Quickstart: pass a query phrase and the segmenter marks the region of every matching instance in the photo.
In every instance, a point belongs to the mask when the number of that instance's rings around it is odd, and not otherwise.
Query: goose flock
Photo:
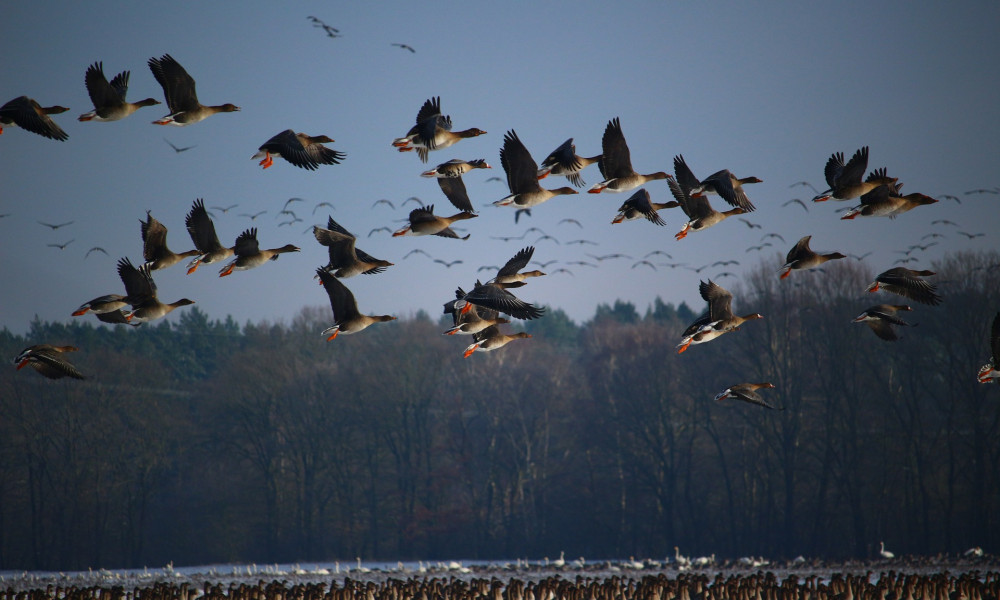
[[[589,166],[596,165],[601,177],[587,193],[629,193],[611,224],[644,219],[656,226],[666,225],[659,212],[679,207],[687,219],[675,239],[724,224],[728,217],[756,211],[746,188],[763,180],[754,176],[739,177],[726,168],[699,179],[681,153],[673,157],[673,174],[661,170],[645,174],[635,171],[622,120],[617,116],[606,121],[599,155],[580,156],[571,137],[537,163],[514,129],[506,130],[498,153],[510,193],[492,204],[516,208],[515,219],[558,196],[578,194]],[[247,228],[229,245],[219,240],[204,200],[196,199],[184,222],[195,248],[176,253],[167,246],[167,228],[148,211],[140,229],[144,262],[136,267],[127,256],[118,260],[118,273],[126,293],[109,293],[82,304],[73,314],[92,312],[103,322],[134,325],[159,319],[193,300],[160,301],[153,273],[189,259],[187,274],[194,274],[200,265],[228,261],[218,275],[223,278],[237,271],[260,267],[302,248],[290,243],[262,250],[256,227]],[[147,59],[146,65],[163,92],[164,103],[154,98],[127,101],[131,72],[123,71],[108,80],[101,60],[88,65],[83,81],[94,108],[78,116],[80,121],[113,122],[130,117],[143,108],[166,103],[167,114],[152,121],[156,125],[183,127],[242,109],[233,103],[201,104],[194,79],[171,53]],[[474,336],[465,353],[496,350],[528,334],[505,334],[499,329],[511,319],[537,319],[545,312],[508,291],[544,273],[524,270],[536,250],[530,245],[511,258],[492,280],[464,282],[444,309],[455,321],[448,333]],[[868,170],[869,148],[865,145],[845,161],[844,152],[833,152],[822,171],[829,188],[812,199],[816,202],[856,200],[860,202],[841,217],[895,217],[939,200],[923,194],[901,192],[902,184],[884,168]],[[339,334],[358,333],[373,324],[394,319],[389,315],[365,316],[343,280],[360,274],[375,275],[395,264],[370,256],[356,247],[357,237],[330,217],[326,228],[312,228],[317,242],[329,250],[329,264],[314,269],[330,301],[335,324],[323,332],[331,341]],[[446,200],[459,211],[449,216],[435,214],[433,204],[421,204],[410,211],[407,224],[393,233],[393,237],[431,235],[465,241],[453,224],[478,217],[462,178],[480,169],[492,169],[485,159],[452,158],[420,174],[436,180]],[[424,100],[406,134],[389,142],[398,152],[414,152],[422,163],[429,163],[431,153],[457,148],[460,141],[488,134],[477,126],[455,130],[439,95]],[[348,159],[347,153],[325,146],[335,141],[327,135],[311,135],[286,129],[263,142],[251,157],[267,170],[277,157],[307,172],[334,167]],[[709,310],[683,333],[678,352],[738,330],[745,322],[764,317],[758,313],[736,316],[731,309],[732,294],[710,278],[698,288]],[[45,106],[25,94],[0,106],[0,127],[17,127],[56,141],[68,141],[68,136],[57,123],[58,115],[70,109],[57,105]],[[896,267],[883,272],[868,291],[884,291],[934,306],[942,301],[926,278],[934,275],[931,271]],[[893,328],[908,325],[895,313],[913,311],[910,306],[884,303],[870,307],[854,320],[867,323],[880,339],[891,341],[899,338]],[[848,257],[842,252],[814,252],[810,247],[811,235],[805,235],[789,250],[780,278],[787,278],[793,271],[819,269],[825,262]],[[757,392],[771,383],[738,383],[715,397],[734,398],[770,407]],[[18,366],[65,361],[49,347],[38,349],[45,360],[31,361],[19,356]],[[650,191],[664,181],[672,201],[654,202]],[[539,183],[549,177],[565,177],[570,185],[550,188]],[[995,367],[982,368],[980,382],[996,380]],[[656,270],[658,265],[645,258],[631,265]],[[313,22],[334,38],[340,33],[319,20]],[[730,207],[720,212],[710,204],[713,196]],[[996,326],[990,344],[996,365]],[[591,255],[598,262],[621,254]],[[291,225],[300,219],[285,205]],[[448,268],[463,261],[435,260]],[[35,367],[46,376],[58,376],[59,370],[46,372]],[[740,218],[751,229],[762,225]],[[189,150],[170,144],[176,152]]]

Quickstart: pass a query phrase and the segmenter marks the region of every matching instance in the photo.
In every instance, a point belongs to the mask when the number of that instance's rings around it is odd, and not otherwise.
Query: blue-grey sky
[[[0,215],[1,326],[23,333],[33,317],[66,322],[77,305],[99,295],[124,292],[114,266],[120,256],[141,262],[140,220],[148,210],[169,228],[168,245],[176,252],[193,248],[183,223],[194,199],[235,208],[214,218],[224,244],[253,224],[263,248],[295,243],[303,250],[262,267],[220,279],[213,264],[188,277],[182,265],[154,273],[162,301],[190,298],[211,317],[289,323],[302,306],[330,306],[312,274],[328,257],[306,228],[331,216],[359,237],[359,248],[397,264],[382,274],[345,279],[363,312],[407,317],[421,308],[436,316],[456,288],[493,275],[477,267],[500,264],[542,235],[533,231],[521,241],[494,240],[536,227],[561,241],[541,240],[534,259],[573,270],[534,280],[518,294],[527,301],[563,308],[578,322],[590,318],[597,304],[629,299],[642,311],[657,297],[701,309],[697,282],[727,270],[740,274],[766,260],[776,271],[795,240],[811,233],[813,249],[862,254],[873,273],[891,267],[905,249],[933,231],[948,236],[922,254],[921,268],[950,250],[998,247],[998,195],[964,193],[1000,185],[1000,81],[995,74],[1000,3],[783,3],[608,2],[510,3],[314,2],[174,3],[170,7],[97,1],[14,3],[0,21],[1,103],[21,95],[72,108],[55,119],[71,137],[61,143],[12,127],[0,136]],[[746,216],[759,230],[735,219],[677,242],[673,236],[687,220],[678,209],[663,212],[665,228],[643,221],[609,224],[628,193],[555,197],[515,225],[513,208],[487,206],[508,193],[498,155],[505,131],[514,129],[538,161],[570,136],[581,155],[598,154],[605,125],[619,116],[637,172],[672,171],[672,156],[682,153],[699,177],[723,168],[764,179],[747,190],[758,211]],[[166,104],[144,108],[123,122],[79,123],[77,116],[92,109],[83,83],[87,65],[101,60],[107,77],[130,69],[129,100],[164,96],[145,63],[168,52],[194,77],[203,104],[234,103],[243,109],[179,129],[150,124],[167,113]],[[870,147],[870,168],[885,167],[911,191],[960,197],[917,209],[896,219],[839,220],[844,203],[811,204],[812,190],[791,184],[804,180],[824,190],[823,165],[835,150],[849,156],[864,144]],[[411,195],[435,205],[438,215],[456,212],[422,170],[453,158],[484,158],[495,168],[464,177],[479,218],[463,222],[469,241],[424,237],[393,238],[377,227],[396,229],[413,205],[400,206]],[[389,146],[411,126],[422,102],[436,95],[457,130],[475,126],[489,133],[432,153],[428,165]],[[336,139],[330,147],[348,154],[344,163],[306,172],[280,159],[265,172],[250,157],[265,140],[287,128]],[[695,267],[733,258],[741,265],[703,269],[631,267],[655,249],[654,263],[679,262]],[[594,255],[625,253],[634,259],[605,260],[596,268],[565,264]],[[290,206],[304,222],[280,227],[282,206],[292,196],[305,199]],[[770,231],[786,239],[763,252],[746,251]],[[312,14],[342,32],[331,39],[306,18]],[[665,181],[646,186],[655,202],[670,199]],[[449,269],[409,250],[420,248],[440,259],[465,261]],[[588,186],[601,180],[595,165],[583,173]],[[37,221],[74,224],[52,232]],[[565,179],[549,177],[543,187],[567,186]],[[567,245],[573,239],[593,239],[599,246]],[[176,154],[163,139],[192,150]],[[238,214],[269,211],[252,222]],[[735,288],[736,278],[723,276],[718,283]],[[371,206],[382,197],[397,207]],[[63,250],[46,245],[75,240]],[[957,231],[987,235],[969,240]],[[97,245],[110,254],[85,253]],[[390,44],[410,44],[415,54]],[[931,225],[942,218],[959,225]]]

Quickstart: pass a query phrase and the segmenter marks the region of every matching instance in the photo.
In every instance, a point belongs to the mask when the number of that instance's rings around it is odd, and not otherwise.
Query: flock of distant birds
[[[591,193],[636,191],[622,204],[612,224],[643,218],[661,227],[665,224],[657,211],[679,207],[689,219],[675,239],[718,225],[727,218],[756,210],[742,186],[761,182],[757,177],[739,177],[723,169],[703,179],[696,177],[681,154],[674,157],[674,173],[638,174],[631,165],[630,152],[618,117],[607,122],[600,156],[580,157],[570,137],[538,165],[513,129],[505,133],[499,158],[511,193],[493,204],[516,208],[515,218],[558,195],[575,194],[584,183],[580,172],[595,163],[604,179],[587,190]],[[185,223],[196,249],[176,254],[166,246],[167,229],[148,212],[141,226],[144,263],[136,267],[127,257],[118,260],[118,272],[127,293],[103,295],[79,306],[74,316],[93,312],[103,322],[135,325],[161,318],[176,308],[194,303],[185,298],[167,304],[159,300],[152,272],[190,258],[189,275],[201,265],[232,259],[220,272],[220,276],[257,267],[301,248],[292,244],[261,250],[255,226],[240,233],[232,247],[221,244],[202,199],[195,200]],[[474,336],[463,356],[500,349],[513,340],[532,337],[526,333],[503,334],[498,327],[510,322],[500,314],[524,320],[542,317],[544,311],[509,292],[544,272],[523,270],[533,258],[533,245],[520,251],[484,283],[478,280],[468,293],[460,287],[444,310],[453,317],[454,326],[444,333]],[[901,183],[882,168],[867,174],[868,148],[863,146],[846,163],[842,152],[833,153],[823,170],[829,188],[813,197],[813,202],[859,200],[841,218],[884,216],[891,218],[939,200],[919,193],[902,194]],[[356,247],[356,237],[330,217],[326,228],[312,227],[316,240],[329,249],[329,263],[315,271],[328,295],[336,323],[322,333],[330,340],[396,317],[360,313],[353,295],[340,279],[381,272],[394,264],[371,256]],[[450,227],[455,222],[477,217],[461,177],[472,170],[492,168],[485,160],[452,159],[421,174],[436,179],[447,200],[460,211],[448,217],[434,215],[434,205],[421,205],[409,213],[408,224],[391,235],[432,235],[465,240]],[[202,105],[197,98],[194,80],[170,54],[148,59],[149,68],[162,88],[170,113],[152,123],[185,127],[218,113],[240,111],[234,104]],[[391,143],[400,152],[414,151],[425,164],[431,153],[487,132],[477,128],[454,131],[450,116],[442,113],[439,96],[424,101],[409,132]],[[339,164],[347,155],[323,145],[334,141],[326,135],[313,136],[288,129],[273,136],[252,156],[265,170],[279,157],[302,169]],[[683,332],[678,353],[736,330],[748,321],[762,318],[762,314],[734,315],[731,310],[732,294],[710,279],[700,282],[699,290],[709,310]],[[99,61],[87,68],[84,83],[95,107],[78,120],[108,122],[126,118],[142,107],[160,104],[154,97],[131,103],[126,100],[130,72],[124,71],[108,81]],[[0,128],[14,126],[63,142],[69,137],[50,117],[69,110],[60,106],[44,107],[25,95],[0,106]],[[931,306],[942,302],[933,285],[924,279],[934,272],[895,267],[880,274],[867,291],[885,290]],[[47,378],[85,377],[61,355],[77,348],[44,344],[28,347],[14,360],[19,369],[29,364]],[[889,341],[899,339],[893,327],[909,325],[896,314],[913,309],[905,304],[877,304],[853,320],[866,323],[879,338]],[[804,236],[787,254],[780,278],[847,256],[839,252],[817,253],[810,248],[811,236]],[[767,408],[776,408],[758,393],[775,385],[765,382],[735,384],[716,396],[717,400],[732,398]],[[979,382],[990,382],[1000,378],[1000,312],[990,331],[991,361],[979,371]],[[655,204],[643,184],[665,179],[674,200]],[[543,188],[538,181],[550,175],[565,177],[575,187]],[[712,208],[707,197],[716,195],[733,208],[722,212]],[[341,33],[315,17],[308,18],[333,38]],[[38,222],[54,231],[72,224]],[[178,153],[191,149],[166,142]],[[625,255],[590,256],[598,261]],[[653,263],[645,259],[634,264],[653,267]],[[797,197],[784,204],[796,203],[809,210]],[[985,188],[968,193],[999,193]],[[761,226],[740,218],[750,229]],[[436,261],[448,267],[460,261]],[[236,205],[217,208],[225,214]],[[107,252],[95,246],[86,253]],[[245,214],[252,220],[263,213]],[[71,241],[53,246],[65,249]],[[393,44],[414,52],[409,45]],[[930,247],[934,242],[908,249]]]

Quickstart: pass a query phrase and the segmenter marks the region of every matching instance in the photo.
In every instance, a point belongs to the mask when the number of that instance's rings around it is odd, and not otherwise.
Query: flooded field
[[[199,600],[686,600],[749,600],[877,598],[881,600],[944,599],[1000,599],[1000,561],[992,555],[955,557],[944,556],[835,563],[801,559],[782,563],[752,558],[716,562],[706,556],[698,566],[689,559],[682,561],[625,560],[617,561],[523,561],[477,564],[460,561],[425,563],[310,563],[279,565],[231,565],[111,571],[102,569],[75,573],[0,572],[0,600]]]

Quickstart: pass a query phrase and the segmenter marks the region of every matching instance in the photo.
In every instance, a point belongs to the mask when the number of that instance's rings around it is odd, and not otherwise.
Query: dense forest
[[[55,381],[12,367],[0,370],[0,569],[61,570],[152,565],[321,560],[558,557],[672,556],[675,544],[691,555],[869,557],[882,539],[897,553],[959,552],[975,545],[994,552],[1000,542],[1000,386],[978,384],[975,373],[989,357],[988,327],[1000,307],[1000,253],[953,254],[930,268],[944,301],[940,306],[914,305],[898,342],[885,342],[852,319],[873,303],[913,304],[899,297],[864,292],[874,273],[862,263],[848,259],[780,281],[771,265],[762,265],[740,282],[720,281],[735,294],[734,311],[764,314],[728,335],[677,354],[681,333],[703,308],[658,303],[643,310],[626,301],[598,307],[592,320],[578,325],[553,306],[543,319],[523,324],[532,337],[491,353],[462,358],[468,336],[442,336],[446,323],[423,313],[327,343],[319,333],[332,322],[328,307],[303,308],[289,324],[237,323],[190,308],[154,325],[112,327],[81,318],[69,324],[33,322],[26,336],[0,331],[0,349],[8,358],[34,343],[73,344],[81,349],[68,357],[89,379]],[[781,411],[713,397],[732,384],[771,381],[765,397]]]

